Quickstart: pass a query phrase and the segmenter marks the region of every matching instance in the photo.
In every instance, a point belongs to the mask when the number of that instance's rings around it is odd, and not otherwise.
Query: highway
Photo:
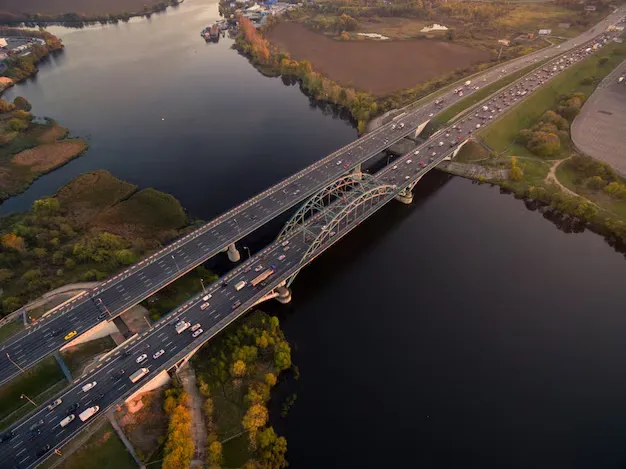
[[[484,86],[540,60],[561,54],[578,44],[595,36],[623,14],[618,10],[589,31],[560,45],[525,56],[487,71],[478,78],[472,78],[472,86],[463,88],[463,97],[450,91],[430,100],[371,133],[364,136],[216,218],[194,232],[174,242],[163,249],[104,282],[90,292],[84,294],[39,321],[37,325],[19,333],[2,344],[0,352],[0,386],[20,373],[20,368],[28,369],[65,344],[65,335],[76,330],[77,336],[101,322],[117,315],[150,296],[179,277],[209,259],[279,215],[295,206],[339,177],[395,143],[438,113]],[[443,105],[436,105],[434,101],[443,99]]]
[[[517,103],[572,64],[590,54],[584,49],[592,44],[586,44],[578,50],[558,58],[479,104],[453,125],[439,132],[417,148],[399,158],[372,176],[364,176],[363,191],[348,188],[318,215],[314,215],[303,224],[238,266],[201,294],[189,301],[108,357],[61,394],[43,405],[35,412],[9,430],[15,436],[0,444],[0,467],[30,468],[53,454],[52,449],[60,447],[76,435],[86,425],[77,418],[64,428],[58,424],[67,414],[71,405],[78,403],[79,408],[71,411],[76,414],[93,405],[100,405],[100,413],[104,413],[107,408],[120,403],[160,371],[169,369],[191,352],[215,335],[247,310],[280,283],[294,276],[302,268],[395,197],[405,188],[410,186],[444,159],[461,143],[475,132],[477,124],[484,128]],[[189,329],[178,334],[173,325],[182,319],[201,326],[203,332],[195,339]],[[251,286],[252,279],[269,268],[275,272],[264,283],[255,287]],[[127,377],[141,367],[149,368],[149,373],[135,385]],[[356,205],[366,189],[379,186],[378,196]],[[62,399],[62,404],[48,412],[46,405],[58,398]],[[318,238],[325,240],[315,252],[308,252]],[[96,381],[96,385],[86,393],[81,389],[84,384]],[[43,424],[33,433],[29,429],[41,419]],[[246,281],[246,285],[238,291],[234,286],[241,281]],[[144,353],[148,356],[144,362],[137,363],[137,358]],[[154,359],[152,355],[161,350],[163,354]],[[208,301],[202,298],[207,294],[212,295]],[[335,220],[337,214],[345,215]]]

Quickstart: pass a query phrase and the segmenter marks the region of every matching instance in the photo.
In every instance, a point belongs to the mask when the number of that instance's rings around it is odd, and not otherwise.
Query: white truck
[[[75,415],[73,414],[71,414],[60,421],[60,426],[63,427],[67,426],[70,423],[75,419]]]
[[[467,80],[465,83],[465,86],[469,86],[471,84],[471,80]]]
[[[135,383],[145,376],[147,373],[148,375],[149,369],[147,368],[140,368],[129,376],[130,379],[132,383]]]
[[[94,406],[87,409],[78,415],[80,419],[83,423],[84,422],[90,418],[99,411],[99,406]]]
[[[238,291],[242,290],[247,284],[247,282],[243,280],[237,283],[234,288]]]
[[[191,323],[187,321],[183,320],[181,320],[175,325],[175,329],[178,334],[179,334],[184,331],[191,326]]]

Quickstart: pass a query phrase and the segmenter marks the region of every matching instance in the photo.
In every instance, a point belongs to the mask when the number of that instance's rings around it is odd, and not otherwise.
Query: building
[[[542,36],[547,36],[551,34],[552,32],[552,30],[550,29],[540,29],[538,32],[539,35]]]
[[[0,48],[6,48],[7,46],[7,40],[4,38],[0,38]]]

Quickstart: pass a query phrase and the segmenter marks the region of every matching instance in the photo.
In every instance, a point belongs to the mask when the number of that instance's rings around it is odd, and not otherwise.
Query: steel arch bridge
[[[303,267],[321,252],[353,228],[353,224],[369,215],[369,209],[383,201],[387,201],[397,195],[398,190],[397,186],[382,183],[371,175],[364,173],[354,173],[343,176],[308,199],[288,221],[278,236],[277,241],[281,241],[297,231],[301,231],[304,238],[309,247],[300,260],[299,265]],[[297,273],[287,280],[287,286],[291,285]]]

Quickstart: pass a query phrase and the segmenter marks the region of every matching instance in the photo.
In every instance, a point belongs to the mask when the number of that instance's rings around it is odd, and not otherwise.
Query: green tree
[[[15,297],[7,297],[2,301],[3,311],[6,313],[10,313],[16,310],[23,304],[21,300],[19,298]]]
[[[276,344],[274,352],[274,363],[278,370],[281,371],[287,369],[291,366],[291,352],[290,347],[288,343],[284,341],[281,341]]]
[[[17,118],[13,118],[8,121],[8,128],[13,131],[22,131],[27,129],[29,125],[30,124],[26,121],[22,119]]]
[[[602,189],[607,185],[607,181],[605,181],[602,177],[598,176],[594,176],[586,180],[586,185],[591,189],[597,190]]]
[[[14,274],[11,270],[6,268],[2,268],[1,270],[0,268],[0,284],[6,282],[12,278]]]
[[[16,109],[22,110],[28,112],[32,109],[32,105],[23,97],[21,96],[17,96],[13,101],[13,105],[14,105]]]
[[[44,215],[58,213],[60,210],[60,203],[57,198],[50,197],[46,198],[37,200],[33,203],[33,210],[36,214],[40,215]]]

